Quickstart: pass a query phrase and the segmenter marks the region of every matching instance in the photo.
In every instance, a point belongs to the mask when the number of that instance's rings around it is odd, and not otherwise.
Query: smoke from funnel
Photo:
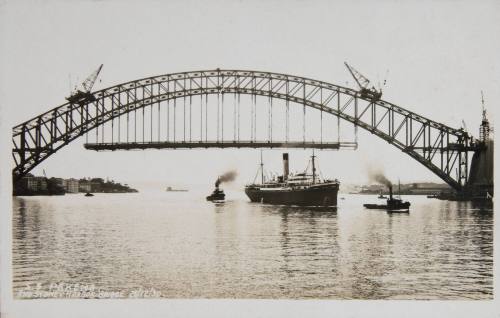
[[[390,180],[386,178],[384,174],[381,169],[376,169],[370,168],[368,172],[370,181],[374,181],[380,184],[382,184],[390,188],[392,187],[392,184]]]
[[[234,181],[237,175],[237,171],[234,171],[234,170],[225,173],[218,177],[217,182],[216,180],[215,186],[218,187],[221,183]]]

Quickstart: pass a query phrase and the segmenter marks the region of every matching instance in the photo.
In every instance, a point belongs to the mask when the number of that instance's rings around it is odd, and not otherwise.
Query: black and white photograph
[[[494,161],[495,119],[500,101],[500,1],[383,1],[222,0],[216,1],[0,0],[1,292],[0,313],[2,317],[141,317],[325,317],[335,315],[350,317],[498,317],[497,278],[494,209]]]

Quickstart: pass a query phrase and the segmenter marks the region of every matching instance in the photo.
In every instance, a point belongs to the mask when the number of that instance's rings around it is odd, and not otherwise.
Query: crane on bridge
[[[91,102],[95,101],[95,97],[91,94],[91,90],[104,64],[101,64],[98,69],[94,71],[91,75],[89,75],[81,85],[83,90],[77,89],[73,92],[72,92],[70,96],[66,98],[70,103],[77,104],[81,105],[87,102]]]
[[[373,85],[369,89],[370,81],[358,71],[346,62],[344,63],[348,70],[355,80],[360,88],[360,93],[362,98],[366,98],[372,101],[377,101],[381,99],[382,93],[381,89],[377,90]]]
[[[480,127],[480,132],[479,139],[484,145],[488,142],[491,129],[486,113],[483,90],[482,92],[481,90],[482,113],[482,121]]]

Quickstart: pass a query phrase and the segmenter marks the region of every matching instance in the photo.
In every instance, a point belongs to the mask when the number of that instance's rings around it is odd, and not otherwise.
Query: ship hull
[[[337,206],[337,196],[339,187],[338,184],[325,184],[323,185],[318,185],[301,188],[267,188],[249,187],[245,188],[245,192],[251,201],[270,204],[285,205],[312,206]]]
[[[410,204],[409,202],[403,202],[405,203],[391,205],[383,204],[385,205],[375,204],[364,204],[364,207],[368,209],[382,209],[390,211],[407,210],[409,210]]]

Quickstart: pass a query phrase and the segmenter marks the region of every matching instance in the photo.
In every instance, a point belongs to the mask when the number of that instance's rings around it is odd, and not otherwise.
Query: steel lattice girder
[[[317,109],[338,117],[364,129],[385,140],[421,163],[458,191],[466,183],[468,172],[468,152],[476,150],[476,141],[466,132],[434,121],[383,100],[365,100],[356,90],[324,82],[302,77],[268,72],[237,70],[217,70],[187,72],[155,76],[119,84],[93,93],[95,101],[79,104],[66,103],[18,125],[13,128],[13,154],[15,165],[13,171],[17,177],[21,177],[58,150],[85,133],[131,111],[169,100],[199,95],[234,93],[267,96],[272,99],[280,99]],[[458,169],[457,175],[453,176],[454,168],[465,166],[466,170]]]

